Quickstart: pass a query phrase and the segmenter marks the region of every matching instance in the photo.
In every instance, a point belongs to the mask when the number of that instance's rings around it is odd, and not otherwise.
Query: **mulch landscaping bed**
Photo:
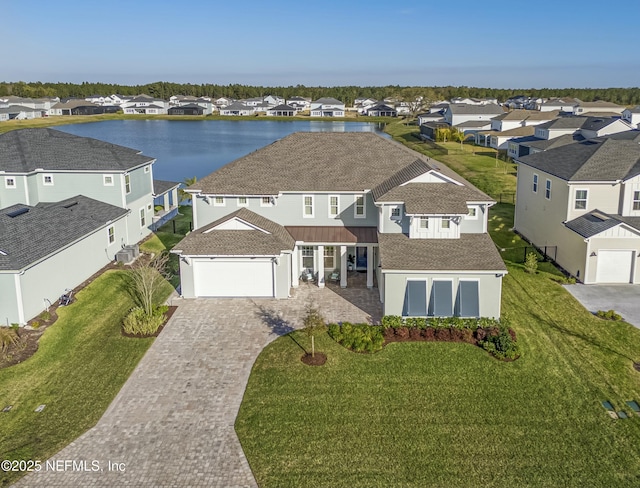
[[[635,370],[639,371],[640,373],[640,363],[634,363],[634,366]]]
[[[122,329],[121,333],[122,335],[129,338],[142,338],[157,337],[161,333],[164,328],[166,324],[176,311],[178,307],[176,306],[169,306],[167,311],[165,315],[165,319],[162,324],[154,334],[146,335],[142,335],[125,333]]]
[[[301,360],[304,364],[312,366],[320,366],[326,364],[327,356],[323,353],[317,351],[313,357],[310,353],[304,354],[301,358]]]
[[[477,346],[479,341],[484,340],[487,335],[498,335],[498,329],[482,329],[480,328],[476,330],[455,328],[438,328],[428,327],[423,329],[411,327],[401,327],[396,329],[392,328],[384,328],[384,332],[385,345],[393,342],[414,342],[418,341],[441,342],[462,342],[471,344]],[[509,328],[509,333],[514,341],[517,341],[515,331]]]

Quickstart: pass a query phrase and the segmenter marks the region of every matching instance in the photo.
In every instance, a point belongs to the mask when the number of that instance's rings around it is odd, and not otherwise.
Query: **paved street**
[[[586,309],[593,313],[599,310],[603,310],[607,311],[612,309],[621,315],[626,321],[639,328],[640,328],[640,285],[621,284],[619,285],[585,285],[577,284],[575,285],[565,285],[565,287],[577,300],[581,302]]]
[[[358,321],[379,320],[381,312],[377,289],[349,288],[342,290],[334,286],[320,289],[303,283],[291,300],[258,299],[216,299],[174,300],[179,308],[96,426],[54,456],[54,460],[99,461],[102,472],[77,471],[32,473],[14,486],[63,487],[75,486],[92,487],[137,486],[146,487],[188,486],[193,487],[252,487],[256,484],[234,430],[234,423],[253,363],[263,347],[275,338],[300,326],[306,304],[313,300],[328,320]],[[108,471],[108,461],[125,464],[125,472]]]

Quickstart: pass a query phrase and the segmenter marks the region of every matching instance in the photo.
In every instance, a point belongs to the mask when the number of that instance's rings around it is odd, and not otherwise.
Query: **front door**
[[[356,269],[367,269],[367,248],[365,247],[357,247],[356,250]]]

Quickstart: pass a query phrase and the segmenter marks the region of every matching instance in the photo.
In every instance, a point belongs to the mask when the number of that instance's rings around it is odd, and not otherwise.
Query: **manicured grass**
[[[305,346],[309,340],[302,332],[278,339],[264,350],[254,366],[236,424],[236,430],[260,487],[301,486],[503,487],[522,486],[559,487],[637,487],[640,479],[640,459],[637,454],[640,435],[640,417],[611,421],[599,403],[609,399],[620,409],[626,400],[640,398],[640,374],[632,369],[632,359],[640,360],[640,331],[624,323],[604,322],[590,315],[557,284],[512,266],[504,280],[503,312],[510,316],[522,347],[522,358],[512,363],[499,362],[475,346],[451,343],[393,343],[374,356],[349,352],[324,335],[316,340],[317,349],[328,354],[325,367],[307,367],[298,360],[303,352],[295,341]]]
[[[0,407],[14,405],[9,413],[0,413],[0,454],[2,459],[45,460],[95,424],[118,392],[154,339],[131,339],[123,337],[120,332],[122,319],[133,305],[132,299],[124,288],[122,270],[105,273],[77,294],[72,305],[58,309],[59,319],[43,334],[36,354],[24,362],[0,371]],[[0,471],[0,486],[16,480],[15,475]],[[158,301],[166,299],[172,287],[167,283],[159,292]],[[47,404],[43,412],[35,414],[34,409],[41,404]]]
[[[514,165],[495,158],[495,150],[468,144],[462,146],[456,142],[438,143],[450,152],[446,155],[431,148],[429,144],[418,139],[419,129],[416,125],[406,125],[400,121],[386,125],[385,131],[398,141],[417,151],[444,163],[480,189],[497,200],[509,201],[514,204],[513,197],[516,186],[516,171]]]

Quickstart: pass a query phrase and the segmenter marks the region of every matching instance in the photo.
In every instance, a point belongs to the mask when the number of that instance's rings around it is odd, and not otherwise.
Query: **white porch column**
[[[179,203],[178,190],[179,189],[175,188],[171,191],[172,197],[172,202],[175,207],[179,206]]]
[[[168,212],[170,208],[169,197],[169,193],[165,193],[163,196],[164,210]]]
[[[367,245],[367,287],[372,289],[373,285],[373,270],[374,262],[373,245]]]
[[[318,275],[317,280],[318,287],[322,288],[325,286],[324,267],[324,245],[317,245],[317,271]]]
[[[340,284],[341,288],[347,288],[347,246],[342,245],[344,246],[340,246],[340,256],[341,260],[340,271]]]
[[[291,258],[291,268],[292,278],[291,276],[292,287],[295,288],[299,287],[299,279],[300,275],[299,266],[299,258],[300,260],[299,251],[299,246],[295,245],[293,251]]]

